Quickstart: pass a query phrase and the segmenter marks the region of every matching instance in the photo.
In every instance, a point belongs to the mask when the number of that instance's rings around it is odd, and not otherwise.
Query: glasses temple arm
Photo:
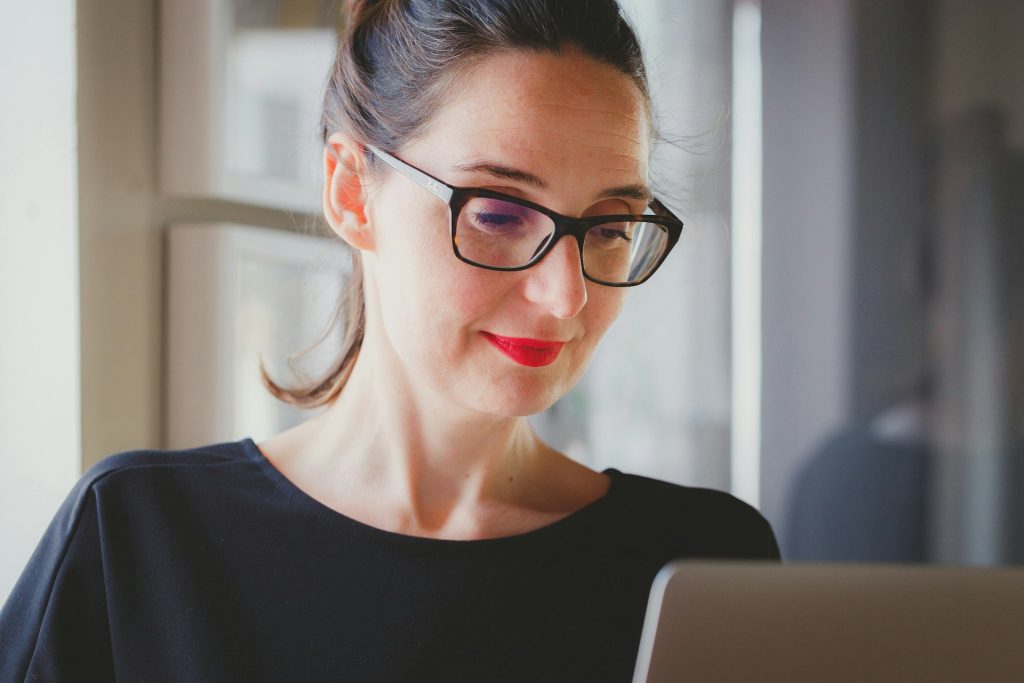
[[[426,173],[384,151],[369,145],[368,149],[390,166],[427,190],[446,203],[450,202],[453,192],[452,188]]]
[[[680,219],[657,198],[652,198],[649,204],[649,208],[659,215],[671,218],[682,223]]]

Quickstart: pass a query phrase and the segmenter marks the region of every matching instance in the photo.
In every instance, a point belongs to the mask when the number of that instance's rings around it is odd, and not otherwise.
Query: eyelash
[[[632,238],[625,234],[625,232],[618,230],[602,228],[602,232],[609,232],[613,233],[613,237],[620,239],[626,242],[632,242]]]
[[[516,217],[510,214],[505,214],[490,212],[476,212],[474,215],[475,220],[501,226],[507,225],[516,222]]]

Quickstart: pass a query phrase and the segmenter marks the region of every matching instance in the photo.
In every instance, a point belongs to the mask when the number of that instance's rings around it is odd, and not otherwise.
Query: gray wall
[[[764,185],[763,270],[762,511],[773,524],[785,551],[786,537],[785,515],[791,479],[811,450],[849,416],[849,381],[851,232],[854,170],[852,150],[854,74],[852,60],[853,17],[850,0],[781,0],[763,3]]]
[[[851,150],[855,167],[853,218],[851,231],[852,259],[852,332],[850,388],[851,418],[862,423],[906,399],[923,380],[927,355],[928,255],[926,249],[931,233],[931,196],[926,165],[932,140],[927,109],[927,2],[923,0],[891,0],[884,2],[857,2],[855,14],[854,81],[855,143]]]

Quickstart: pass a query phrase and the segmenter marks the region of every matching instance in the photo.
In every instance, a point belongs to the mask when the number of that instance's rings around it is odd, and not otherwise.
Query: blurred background
[[[1024,52],[1013,47],[1024,32],[1024,2],[1005,0],[630,0],[623,2],[646,48],[661,142],[655,154],[654,187],[688,225],[677,249],[652,281],[636,289],[576,389],[531,422],[549,442],[585,463],[731,492],[760,509],[775,527],[786,560],[1003,565],[1024,563],[1024,277],[1017,261],[1024,256]],[[49,0],[0,6],[0,327],[0,596],[6,596],[56,509],[83,471],[111,453],[142,448],[179,448],[250,436],[258,440],[310,416],[275,403],[257,381],[261,356],[277,379],[308,376],[328,362],[341,330],[325,330],[350,257],[319,219],[319,100],[344,17],[334,0]],[[312,354],[288,360],[320,339]]]

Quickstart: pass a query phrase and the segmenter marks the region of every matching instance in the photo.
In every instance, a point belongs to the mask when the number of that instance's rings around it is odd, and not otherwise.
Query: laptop
[[[1024,569],[912,565],[683,561],[669,563],[653,581],[633,683],[663,683],[681,681],[835,681],[839,682],[890,681],[968,682],[1024,681]]]

